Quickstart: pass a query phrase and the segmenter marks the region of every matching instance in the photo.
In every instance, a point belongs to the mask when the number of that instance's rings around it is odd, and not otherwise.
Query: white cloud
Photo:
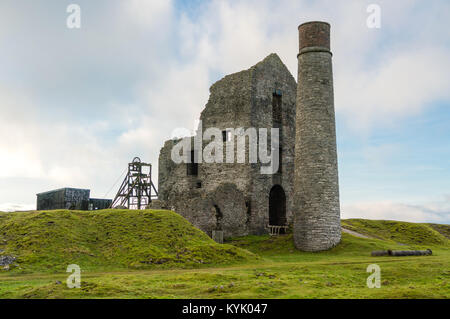
[[[298,49],[297,24],[310,20],[324,20],[332,23],[332,49],[334,54],[336,110],[346,116],[347,125],[360,132],[367,132],[384,125],[390,125],[406,117],[417,114],[439,99],[450,100],[450,74],[445,70],[450,69],[450,49],[437,35],[447,28],[440,23],[435,23],[432,13],[437,13],[437,7],[430,7],[430,15],[418,10],[416,2],[381,2],[383,24],[381,29],[374,30],[366,27],[367,14],[366,9],[370,2],[350,1],[344,6],[333,5],[325,1],[312,3],[305,1],[275,3],[271,1],[249,1],[237,2],[213,1],[201,7],[195,21],[186,16],[182,17],[182,48],[188,52],[199,57],[204,65],[225,74],[248,68],[272,52],[277,52],[295,77],[297,72],[297,61],[295,57]],[[411,24],[419,19],[421,23]]]
[[[0,206],[0,212],[9,212],[24,211],[28,211],[36,209],[35,205],[28,204],[28,205],[19,204],[11,203],[1,203]]]
[[[45,8],[33,10],[6,10],[16,2],[1,6],[3,12],[8,12],[6,19],[0,21],[0,65],[11,72],[0,75],[0,178],[17,178],[14,187],[31,195],[17,199],[28,203],[34,201],[34,193],[46,190],[24,185],[20,178],[42,179],[38,187],[80,186],[92,188],[94,194],[106,191],[134,155],[154,164],[154,177],[156,181],[158,153],[164,142],[176,128],[192,128],[208,98],[208,86],[219,76],[249,68],[270,53],[277,52],[295,77],[297,72],[298,24],[308,20],[323,20],[331,22],[335,75],[336,109],[348,119],[347,125],[354,127],[358,132],[374,129],[420,112],[436,99],[449,99],[449,50],[442,41],[449,32],[445,22],[435,23],[435,17],[448,8],[447,4],[430,6],[430,11],[417,10],[411,1],[382,2],[382,27],[379,31],[369,30],[365,25],[367,14],[365,1],[348,1],[344,7],[328,1],[214,1],[199,3],[194,15],[175,12],[176,2],[162,0],[158,1],[132,0],[88,3],[82,4],[82,29],[75,34],[51,24],[58,20],[58,12],[49,12],[53,19],[38,21]],[[396,146],[366,150],[366,157],[383,161],[381,154],[393,155]],[[0,192],[0,202],[11,202],[10,193]],[[27,28],[26,21],[41,28]],[[390,205],[381,206],[391,212]],[[349,212],[356,213],[360,207]]]
[[[419,204],[402,203],[393,201],[378,201],[358,202],[350,204],[342,205],[341,212],[342,218],[361,218],[374,219],[393,220],[415,222],[422,222],[445,223],[450,224],[450,195],[445,195],[442,200],[438,201]]]
[[[149,29],[157,30],[163,25],[170,20],[168,19],[172,13],[173,5],[172,0],[154,0],[150,1],[146,0],[129,0],[125,2],[121,2],[120,10],[121,10],[129,17],[133,17],[133,20]]]
[[[77,33],[67,31],[64,24],[50,26],[37,19],[43,7],[27,10],[23,7],[16,7],[14,3],[4,4],[3,12],[16,17],[13,24],[6,25],[5,19],[0,22],[0,29],[8,31],[8,36],[0,39],[3,48],[0,65],[7,61],[5,70],[11,71],[11,80],[3,81],[4,72],[0,77],[0,175],[2,187],[7,184],[9,188],[0,190],[0,202],[33,203],[37,192],[64,186],[91,188],[95,197],[103,195],[126,165],[139,150],[144,150],[146,157],[151,152],[158,153],[165,129],[161,129],[161,124],[169,122],[167,116],[156,118],[151,123],[143,120],[152,109],[137,90],[140,85],[146,85],[151,88],[160,83],[167,83],[164,77],[167,67],[171,65],[171,56],[166,54],[174,22],[172,2],[168,1],[126,1],[112,1],[104,4],[82,4],[82,29]],[[21,34],[27,25],[39,25],[41,29],[36,31],[31,27],[23,38]],[[56,11],[49,11],[48,15],[58,15]],[[157,107],[153,107],[154,113],[160,114]],[[26,41],[29,37],[41,41]],[[163,110],[168,106],[163,104],[158,107]],[[65,9],[60,13],[65,16]]]
[[[450,73],[446,71],[450,69],[449,50],[434,48],[420,48],[418,49],[390,55],[380,61],[376,61],[376,66],[366,66],[367,72],[361,70],[357,73],[343,74],[336,83],[335,89],[336,93],[336,102],[339,106],[339,110],[347,114],[349,123],[358,129],[363,130],[368,128],[373,129],[378,123],[391,124],[406,116],[416,115],[436,101],[450,99]]]

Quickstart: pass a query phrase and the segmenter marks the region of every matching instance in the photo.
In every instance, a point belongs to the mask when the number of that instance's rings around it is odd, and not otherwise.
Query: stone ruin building
[[[159,162],[159,198],[202,230],[211,235],[213,230],[222,230],[225,237],[253,234],[261,234],[267,232],[267,225],[285,225],[292,220],[292,205],[294,158],[296,81],[276,54],[271,54],[259,63],[247,70],[228,75],[211,86],[209,100],[200,116],[203,131],[209,127],[216,127],[223,131],[225,136],[228,128],[263,128],[280,127],[281,169],[273,175],[267,174],[263,175],[260,171],[261,163],[248,163],[248,155],[245,163],[191,163],[175,164],[171,159],[171,149],[179,140],[166,141],[160,153]]]
[[[216,239],[253,234],[263,234],[275,230],[282,233],[289,226],[293,227],[295,244],[298,249],[312,251],[328,249],[340,242],[340,222],[333,89],[330,44],[330,25],[323,22],[312,22],[299,25],[300,50],[298,56],[299,67],[298,84],[287,68],[276,54],[271,54],[249,69],[226,76],[211,86],[209,99],[200,116],[201,124],[195,135],[202,136],[207,128],[214,127],[220,129],[225,143],[238,137],[228,131],[233,128],[279,128],[279,170],[273,174],[261,174],[261,161],[249,164],[249,142],[247,138],[245,163],[226,162],[226,143],[223,151],[224,163],[213,163],[197,162],[198,155],[192,146],[191,154],[185,154],[185,162],[176,164],[171,157],[172,149],[181,140],[167,140],[159,154],[159,199],[165,208],[171,209],[182,215],[197,227]],[[190,137],[190,142],[193,146],[195,138]]]

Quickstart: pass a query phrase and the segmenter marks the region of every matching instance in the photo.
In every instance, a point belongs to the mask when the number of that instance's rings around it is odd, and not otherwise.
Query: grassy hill
[[[9,255],[17,258],[11,270],[18,272],[64,272],[68,264],[78,264],[84,271],[118,269],[179,268],[207,266],[255,260],[257,257],[247,251],[228,245],[219,245],[179,215],[168,210],[146,211],[113,210],[91,211],[77,211],[57,210],[53,211],[5,213],[0,214],[0,245],[1,255]]]
[[[126,211],[107,210],[94,212],[61,211],[0,214],[0,250],[5,249],[0,255],[11,254],[18,257],[17,262],[22,269],[14,268],[10,271],[0,271],[0,298],[450,298],[450,225],[444,225],[353,219],[342,221],[343,227],[368,237],[362,238],[344,232],[340,244],[331,250],[317,253],[301,252],[294,248],[291,234],[275,237],[265,236],[248,236],[230,239],[223,245],[217,244],[177,214],[169,211]],[[386,249],[426,249],[433,249],[433,256],[388,257],[370,257],[371,250]],[[65,284],[66,277],[65,267],[73,262],[82,267],[81,289],[69,289]],[[367,266],[375,263],[381,267],[382,288],[378,289],[367,289]]]
[[[234,238],[228,241],[229,244],[246,249],[260,256],[278,261],[292,261],[296,260],[309,261],[313,261],[330,259],[337,260],[366,260],[371,254],[372,250],[401,250],[432,249],[435,255],[443,253],[445,255],[450,252],[450,240],[445,236],[446,232],[450,231],[450,225],[438,225],[441,232],[435,230],[436,225],[412,223],[396,221],[351,219],[347,220],[342,220],[342,226],[359,234],[367,236],[367,238],[360,238],[343,232],[341,243],[332,249],[317,253],[302,252],[295,249],[293,241],[292,234],[277,237],[263,236],[249,236]]]
[[[429,245],[446,245],[450,244],[450,225],[445,225],[418,223],[414,223],[394,221],[376,220],[352,219],[342,221],[343,227],[360,233],[369,237],[381,239],[385,241],[400,244],[408,244],[420,246]]]

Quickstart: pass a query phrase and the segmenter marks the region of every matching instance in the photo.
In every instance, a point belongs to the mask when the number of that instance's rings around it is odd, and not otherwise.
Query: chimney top
[[[330,50],[330,24],[326,22],[316,21],[312,21],[301,24],[298,28],[299,32],[299,51],[307,47],[320,47]]]

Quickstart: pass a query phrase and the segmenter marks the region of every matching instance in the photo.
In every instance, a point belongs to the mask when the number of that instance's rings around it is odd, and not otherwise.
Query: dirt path
[[[359,233],[345,228],[343,226],[342,228],[342,232],[347,233],[353,236],[361,238],[370,239],[372,238],[365,235]]]

